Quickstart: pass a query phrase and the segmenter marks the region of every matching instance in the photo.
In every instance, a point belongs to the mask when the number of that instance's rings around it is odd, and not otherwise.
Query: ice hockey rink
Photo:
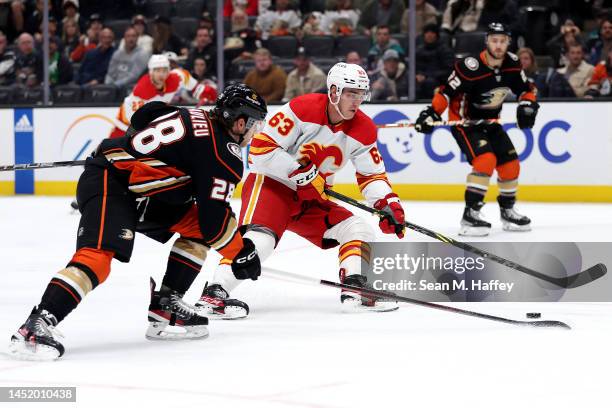
[[[70,212],[68,197],[1,197],[0,224],[2,228],[0,341],[0,386],[77,386],[77,402],[65,406],[93,407],[126,406],[195,407],[491,407],[609,407],[609,381],[612,362],[612,303],[470,303],[456,306],[522,320],[527,312],[542,312],[543,318],[563,320],[573,326],[573,331],[521,328],[404,304],[397,312],[377,314],[341,314],[337,290],[276,280],[264,275],[258,282],[245,282],[232,294],[250,304],[252,314],[243,321],[211,321],[209,339],[183,342],[152,342],[145,339],[149,275],[160,282],[169,248],[138,235],[131,264],[114,263],[110,278],[86,298],[60,326],[67,352],[60,361],[45,363],[15,361],[5,354],[9,339],[39,299],[52,274],[63,267],[73,253],[78,216]],[[532,233],[505,233],[499,226],[497,205],[488,204],[482,212],[494,225],[490,239],[497,241],[611,241],[612,204],[564,204],[520,203],[519,210],[533,219]],[[289,232],[266,265],[300,274],[337,280],[336,250],[320,251]],[[408,220],[456,238],[462,203],[404,202]],[[205,267],[185,299],[195,301],[219,258],[210,254]],[[409,230],[406,240],[422,241],[431,239]],[[355,209],[374,224],[375,219]]]

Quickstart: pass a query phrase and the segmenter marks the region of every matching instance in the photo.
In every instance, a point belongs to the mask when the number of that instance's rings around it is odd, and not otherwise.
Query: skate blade
[[[9,356],[15,359],[29,361],[53,361],[59,359],[60,353],[58,350],[50,346],[39,344],[34,346],[28,345],[23,341],[19,340],[12,340],[8,348]]]
[[[198,314],[206,315],[210,320],[233,320],[242,319],[246,318],[248,314],[244,308],[233,306],[225,306],[224,313],[216,312],[213,307],[205,304],[196,304],[196,309]]]
[[[356,313],[389,312],[394,311],[399,309],[397,302],[381,301],[376,302],[373,306],[367,306],[362,304],[361,300],[355,299],[347,299],[341,303],[341,311],[344,313]]]
[[[460,229],[458,235],[463,236],[488,236],[490,231],[490,227],[479,227],[467,226],[463,225]]]
[[[158,322],[150,322],[145,337],[149,340],[174,341],[187,340],[195,340],[207,338],[210,334],[206,326],[171,326],[166,323]]]
[[[507,222],[502,222],[502,228],[504,231],[515,232],[524,232],[531,231],[531,224],[521,225],[519,225]]]

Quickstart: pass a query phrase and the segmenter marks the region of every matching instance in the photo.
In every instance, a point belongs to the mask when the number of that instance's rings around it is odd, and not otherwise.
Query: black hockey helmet
[[[487,37],[488,35],[497,34],[503,34],[509,36],[507,37],[511,37],[511,33],[504,24],[495,22],[488,25],[487,33]]]
[[[218,96],[213,111],[215,115],[227,128],[231,128],[236,120],[242,116],[247,122],[246,126],[248,130],[257,122],[265,119],[267,112],[267,106],[265,100],[254,90],[245,84],[237,83],[229,86]]]

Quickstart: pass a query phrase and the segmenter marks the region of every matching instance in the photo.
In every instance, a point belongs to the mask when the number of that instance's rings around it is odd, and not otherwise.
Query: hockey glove
[[[427,134],[432,132],[435,129],[431,122],[441,121],[442,119],[439,114],[436,113],[433,107],[429,106],[421,112],[415,124],[415,129],[419,132]]]
[[[517,124],[520,129],[531,128],[534,126],[535,121],[539,106],[538,102],[528,100],[524,100],[519,102],[517,109]]]
[[[248,279],[257,280],[261,273],[261,266],[259,257],[255,246],[251,240],[247,238],[243,238],[243,247],[234,258],[231,265],[232,271],[235,277],[240,280]]]
[[[404,238],[405,228],[405,215],[398,196],[394,193],[391,193],[381,199],[377,200],[373,207],[385,214],[380,216],[381,218],[379,223],[379,227],[384,234],[396,234],[399,239]]]
[[[325,180],[318,172],[317,166],[310,162],[305,162],[300,164],[300,167],[289,174],[288,176],[290,180],[296,183],[298,198],[303,201],[307,201],[314,200],[323,203],[327,201],[328,197],[324,190],[325,190]]]

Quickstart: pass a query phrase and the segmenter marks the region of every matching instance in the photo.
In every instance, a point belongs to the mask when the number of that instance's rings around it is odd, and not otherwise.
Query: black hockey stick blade
[[[0,171],[11,171],[26,170],[43,169],[61,167],[67,167],[80,166],[85,164],[86,160],[75,160],[73,161],[59,161],[55,162],[35,163],[31,163],[8,165],[4,165],[0,166]]]
[[[606,274],[607,270],[606,266],[600,263],[591,267],[572,276],[560,278],[541,273],[518,263],[481,249],[462,241],[458,241],[416,224],[409,222],[405,222],[406,227],[415,231],[469,252],[518,271],[528,275],[567,289],[574,288],[582,286],[602,277]],[[386,214],[379,210],[375,209],[363,204],[356,200],[326,188],[325,192],[330,196],[368,212],[380,216],[385,216]]]
[[[565,323],[560,321],[542,320],[544,321],[516,321],[516,325],[526,326],[540,328],[556,328],[568,330],[571,330],[571,327]]]

